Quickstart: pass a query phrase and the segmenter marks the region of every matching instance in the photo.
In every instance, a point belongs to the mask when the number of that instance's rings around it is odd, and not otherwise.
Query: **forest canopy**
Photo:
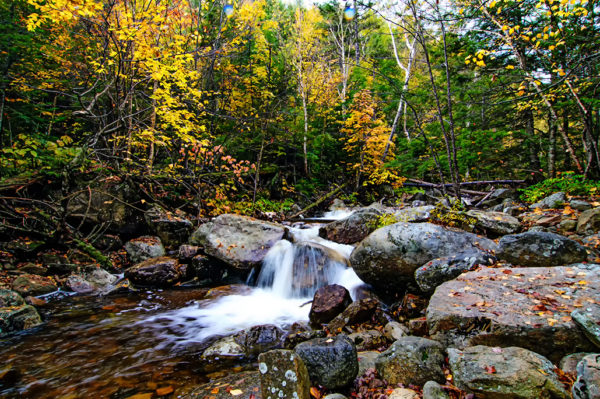
[[[134,178],[152,192],[196,202],[201,216],[244,211],[260,202],[309,197],[345,183],[357,192],[374,194],[398,189],[407,178],[455,185],[468,180],[553,178],[567,171],[586,178],[599,179],[600,98],[599,93],[600,4],[595,0],[453,0],[445,2],[422,0],[321,2],[313,6],[291,5],[278,0],[1,0],[0,9],[0,177],[5,181],[21,177],[69,180],[88,172]]]

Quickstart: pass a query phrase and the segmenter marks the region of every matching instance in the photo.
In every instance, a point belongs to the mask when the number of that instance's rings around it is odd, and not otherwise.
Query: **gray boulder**
[[[592,208],[592,206],[588,201],[574,199],[570,201],[570,205],[573,209],[581,211],[585,211]]]
[[[159,237],[164,244],[170,247],[176,247],[187,241],[193,230],[193,224],[188,220],[182,217],[169,212],[165,211],[159,207],[154,207],[144,213],[145,219],[151,231]]]
[[[578,364],[576,369],[577,373],[577,379],[572,388],[573,399],[600,399],[600,354],[591,354],[584,357]]]
[[[579,353],[574,353],[566,356],[562,358],[559,364],[559,368],[566,373],[576,376],[577,372],[577,366],[580,361],[585,357],[594,353],[586,352],[577,352]]]
[[[571,316],[575,322],[583,331],[587,338],[599,348],[600,348],[600,326],[598,323],[600,320],[600,306],[590,304],[586,304],[584,308],[577,309],[571,312]]]
[[[24,274],[14,279],[11,285],[12,290],[23,296],[36,296],[46,294],[57,290],[58,288],[54,280],[49,277],[45,277],[31,274]]]
[[[495,212],[489,211],[487,212],[479,210],[470,210],[465,214],[476,219],[475,226],[489,234],[490,233],[498,235],[514,234],[521,229],[521,225],[518,219],[503,212]]]
[[[286,232],[285,228],[277,224],[260,221],[249,217],[225,214],[219,216],[211,221],[200,226],[192,235],[189,240],[190,244],[203,247],[205,253],[219,259],[236,268],[246,270],[260,265],[269,249],[277,242],[283,238]]]
[[[565,390],[554,372],[554,366],[549,360],[534,352],[522,348],[514,347],[503,348],[483,346],[476,346],[460,350],[452,348],[448,349],[449,364],[456,386],[466,391],[474,393],[476,397],[506,399],[548,399],[555,398],[566,399],[570,396]]]
[[[307,368],[301,358],[294,352],[290,350],[274,350],[258,355],[262,398],[279,398],[302,399],[310,399],[310,382]]]
[[[135,284],[147,286],[164,287],[174,285],[182,276],[182,274],[178,260],[170,257],[160,257],[149,259],[135,265],[125,271],[125,277]]]
[[[124,247],[131,262],[138,263],[146,260],[152,258],[164,256],[166,253],[161,241],[159,237],[151,236],[143,236],[131,240],[126,243]]]
[[[503,259],[515,265],[530,267],[539,267],[566,265],[583,261],[587,259],[587,251],[582,245],[561,235],[545,232],[529,231],[524,233],[502,237],[499,242],[496,254],[499,259]]]
[[[492,250],[496,248],[496,244],[489,239],[465,232],[452,230],[436,225],[428,223],[405,223],[401,222],[376,230],[360,243],[352,253],[350,259],[350,264],[360,278],[367,283],[372,285],[378,290],[388,294],[401,292],[408,284],[414,282],[414,273],[416,269],[433,259],[451,255],[461,251],[481,249]]]
[[[566,354],[594,350],[594,346],[570,317],[570,313],[574,306],[587,306],[587,299],[600,297],[600,274],[575,267],[549,267],[545,268],[484,268],[463,274],[456,279],[441,284],[432,296],[427,309],[427,322],[431,336],[446,346],[462,347],[478,345],[499,346],[516,346],[533,350],[557,362]]]
[[[469,250],[471,251],[462,252],[446,257],[435,259],[418,268],[415,272],[415,279],[420,289],[426,293],[432,293],[436,287],[445,282],[453,279],[465,272],[472,270],[480,265],[485,266],[491,266],[496,262],[496,258],[488,253],[477,250]]]
[[[537,202],[528,207],[533,210],[537,208],[544,209],[551,209],[561,207],[567,200],[566,196],[564,192],[558,192],[548,196]]]
[[[341,334],[334,337],[328,338],[319,338],[311,340],[298,344],[294,350],[302,359],[307,367],[310,378],[313,383],[322,385],[329,389],[332,389],[344,387],[352,383],[358,372],[357,351],[352,341],[345,334]]]
[[[423,222],[429,220],[431,216],[431,212],[436,208],[432,205],[422,205],[420,206],[415,206],[398,210],[394,214],[395,219],[399,222]]]
[[[596,207],[582,212],[579,216],[576,230],[578,234],[585,235],[589,235],[597,233],[600,229],[600,207]]]
[[[445,378],[442,366],[443,366],[445,355],[444,348],[439,342],[424,338],[411,336],[401,338],[396,341],[385,351],[380,354],[376,360],[376,368],[379,375],[391,384],[418,385],[422,385],[431,380],[439,382],[444,382]]]
[[[346,218],[332,222],[319,229],[319,236],[328,240],[345,244],[352,244],[360,241],[373,231],[375,230],[379,218],[383,212],[373,208],[365,208],[354,212]]]

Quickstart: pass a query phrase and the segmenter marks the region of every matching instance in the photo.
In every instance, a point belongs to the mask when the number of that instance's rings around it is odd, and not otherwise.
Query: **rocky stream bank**
[[[320,241],[303,233],[302,223],[293,226],[234,215],[221,215],[196,227],[183,215],[153,207],[143,213],[120,214],[113,202],[86,214],[116,221],[112,229],[98,238],[99,257],[79,248],[59,251],[32,241],[3,242],[0,301],[0,353],[6,360],[0,367],[0,395],[8,397],[100,397],[143,399],[156,397],[341,399],[345,397],[390,399],[497,398],[600,398],[600,235],[600,203],[557,193],[530,207],[520,203],[510,190],[499,190],[487,200],[485,210],[455,211],[450,203],[416,201],[404,206],[388,207],[375,204],[319,228]],[[228,316],[218,312],[207,322],[194,312],[224,298],[239,298],[250,303],[254,287],[274,287],[286,254],[292,254],[290,299],[300,300],[290,306],[305,313],[273,318],[273,323],[242,323],[238,329],[207,335],[206,330]],[[34,353],[41,363],[59,361],[52,350],[67,354],[73,347],[63,341],[80,339],[72,330],[77,329],[86,339],[79,356],[89,347],[96,359],[70,363],[64,369],[32,373],[27,368],[27,348],[47,338],[44,348]],[[84,380],[68,384],[68,374],[82,372],[90,362],[111,362],[93,387]],[[351,270],[366,284],[354,290],[332,280],[334,268]],[[271,274],[265,273],[265,262],[276,264]],[[119,346],[130,346],[128,356],[119,351]],[[190,309],[183,317],[175,312],[182,308]],[[454,220],[455,228],[443,225],[446,220]],[[267,302],[263,313],[277,304]],[[95,365],[88,373],[101,375]]]

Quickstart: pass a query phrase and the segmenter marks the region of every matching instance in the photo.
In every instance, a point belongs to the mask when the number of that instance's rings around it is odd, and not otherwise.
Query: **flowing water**
[[[309,301],[320,286],[332,283],[342,284],[352,292],[362,283],[345,263],[353,247],[322,240],[317,235],[317,228],[303,230],[291,229],[293,242],[282,240],[271,249],[265,259],[255,287],[237,286],[214,289],[142,291],[134,294],[95,298],[74,296],[55,303],[42,310],[46,323],[32,331],[0,340],[0,398],[126,398],[138,393],[153,393],[159,388],[172,387],[176,396],[183,396],[192,388],[218,375],[205,374],[200,355],[214,337],[228,335],[255,325],[275,324],[284,328],[295,322],[308,320]]]

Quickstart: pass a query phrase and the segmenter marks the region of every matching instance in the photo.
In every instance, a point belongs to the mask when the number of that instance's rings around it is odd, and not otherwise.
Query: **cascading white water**
[[[257,287],[252,289],[245,295],[229,295],[213,300],[202,301],[186,307],[147,318],[141,324],[161,331],[166,344],[182,345],[200,342],[212,336],[231,334],[253,326],[263,324],[290,325],[295,322],[308,320],[310,306],[306,303],[311,300],[316,290],[322,286],[335,283],[346,287],[353,297],[356,289],[363,283],[346,263],[353,247],[328,241],[318,237],[318,228],[300,230],[291,228],[290,232],[294,243],[282,239],[271,248],[264,259],[261,271],[257,279]]]

